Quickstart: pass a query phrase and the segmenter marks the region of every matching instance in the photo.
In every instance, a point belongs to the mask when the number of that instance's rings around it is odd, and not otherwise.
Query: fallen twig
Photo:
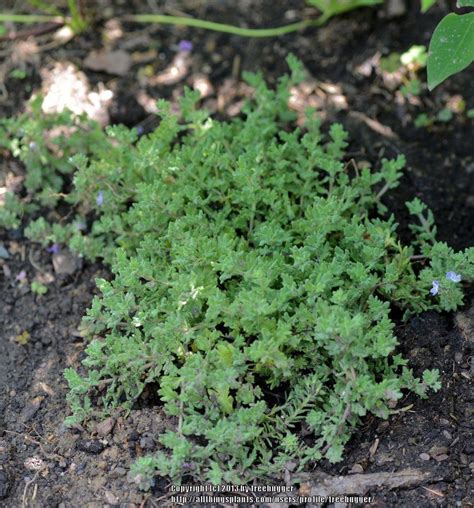
[[[308,480],[311,496],[322,496],[345,495],[349,494],[358,495],[364,495],[375,488],[384,487],[388,489],[403,488],[420,484],[428,479],[433,480],[431,472],[408,468],[397,472],[384,472],[365,474],[353,474],[345,476],[333,476],[320,472],[313,474],[304,475]]]
[[[15,31],[11,32],[6,35],[0,36],[0,41],[11,41],[19,39],[24,39],[33,36],[33,37],[40,36],[55,30],[60,27],[64,25],[64,21],[55,21],[42,25],[38,26],[25,30],[19,31]]]

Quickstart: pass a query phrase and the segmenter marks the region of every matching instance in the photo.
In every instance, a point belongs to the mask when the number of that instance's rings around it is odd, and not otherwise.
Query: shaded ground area
[[[142,127],[145,132],[156,126],[155,100],[164,97],[172,100],[181,94],[185,84],[203,92],[203,105],[222,118],[239,114],[243,99],[251,92],[242,81],[242,70],[261,70],[272,83],[287,70],[284,59],[290,50],[302,60],[309,74],[306,82],[293,92],[292,99],[296,111],[309,103],[318,109],[325,122],[340,120],[351,133],[350,157],[376,165],[381,157],[406,153],[408,170],[399,189],[389,195],[386,202],[399,221],[403,239],[410,239],[404,202],[417,195],[433,209],[441,238],[457,249],[471,245],[473,236],[474,155],[472,149],[473,122],[454,103],[465,100],[465,110],[473,108],[474,84],[472,69],[459,75],[430,94],[404,98],[399,89],[405,77],[380,71],[380,59],[394,51],[406,51],[411,44],[427,44],[432,30],[447,9],[436,9],[421,17],[416,4],[411,5],[401,18],[382,18],[383,11],[362,10],[333,20],[326,27],[276,39],[251,40],[194,30],[157,27],[98,25],[95,30],[49,49],[51,34],[1,43],[2,54],[8,56],[1,65],[6,94],[0,106],[3,116],[22,110],[32,91],[54,78],[56,62],[75,64],[70,80],[81,70],[85,97],[91,92],[111,91],[97,107],[103,121]],[[1,260],[0,353],[0,501],[2,507],[165,506],[169,495],[165,479],[158,479],[152,492],[143,494],[126,478],[129,465],[136,457],[156,450],[155,436],[174,423],[163,418],[152,392],[143,396],[140,406],[127,416],[119,412],[103,423],[91,422],[87,428],[65,429],[62,423],[67,413],[64,367],[80,363],[84,344],[77,327],[94,293],[94,278],[107,274],[99,265],[79,264],[69,274],[60,273],[52,264],[52,255],[27,242],[20,231],[2,233],[0,238],[11,257]],[[410,396],[399,404],[400,412],[387,422],[369,418],[350,442],[344,462],[334,466],[324,463],[299,479],[301,495],[322,493],[324,475],[353,477],[356,493],[374,495],[373,506],[469,506],[473,497],[474,442],[473,437],[474,396],[472,391],[474,324],[473,307],[469,304],[457,315],[427,313],[397,327],[401,350],[418,374],[425,368],[438,368],[442,374],[443,389],[426,401]],[[264,2],[197,4],[183,1],[174,7],[201,17],[248,26],[274,26],[293,21],[304,9],[303,2]],[[434,118],[447,104],[454,110],[451,121],[435,121],[428,127],[418,128],[413,124],[421,112]],[[42,297],[32,294],[27,283],[39,275],[50,277],[49,292]],[[3,153],[0,170],[20,178],[23,170]],[[392,489],[390,478],[370,475],[407,472],[403,485]],[[102,62],[96,52],[103,50],[121,52],[121,68],[116,57]],[[136,2],[127,8],[149,12],[148,2]],[[182,39],[193,43],[192,52],[179,50]],[[103,1],[104,12],[113,5]]]

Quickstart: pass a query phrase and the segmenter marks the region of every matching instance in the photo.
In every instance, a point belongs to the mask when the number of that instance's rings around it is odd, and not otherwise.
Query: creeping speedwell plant
[[[324,133],[313,113],[308,111],[305,128],[292,130],[293,113],[287,108],[289,86],[302,75],[298,63],[291,57],[292,78],[284,77],[273,92],[259,76],[246,76],[255,90],[255,99],[245,107],[243,117],[219,122],[195,107],[198,96],[187,91],[178,118],[166,102],[159,102],[161,124],[155,132],[139,138],[136,131],[120,127],[109,128],[95,149],[88,147],[89,157],[80,152],[69,162],[75,166],[73,190],[64,199],[72,205],[71,224],[57,227],[45,221],[32,227],[38,239],[46,232],[47,244],[66,243],[88,257],[103,256],[115,275],[111,281],[98,280],[101,296],[95,298],[83,324],[90,338],[81,370],[66,370],[72,414],[67,420],[70,425],[88,418],[98,407],[104,414],[119,406],[132,409],[146,387],[156,389],[164,411],[176,424],[159,436],[159,453],[139,459],[132,472],[141,487],[150,486],[156,473],[180,482],[184,477],[200,481],[244,483],[263,477],[279,477],[286,469],[299,470],[323,457],[338,462],[353,429],[367,413],[387,419],[407,388],[426,398],[429,389],[440,389],[437,371],[427,371],[417,379],[398,352],[390,310],[396,307],[411,312],[454,309],[462,303],[462,284],[474,276],[474,249],[457,253],[436,240],[432,214],[418,201],[409,204],[416,244],[403,246],[396,234],[397,225],[382,204],[383,195],[398,185],[405,158],[382,159],[376,171],[344,162],[348,135],[338,123]]]

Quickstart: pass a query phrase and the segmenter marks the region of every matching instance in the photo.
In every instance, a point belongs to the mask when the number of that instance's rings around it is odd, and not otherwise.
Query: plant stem
[[[169,24],[177,26],[185,26],[199,28],[219,32],[227,33],[244,37],[258,38],[263,37],[271,37],[280,36],[298,31],[311,26],[320,26],[326,21],[323,17],[316,19],[299,21],[295,23],[279,27],[259,29],[243,28],[231,25],[198,19],[185,17],[154,14],[139,14],[127,16],[123,18],[126,21],[141,23],[152,23]],[[35,23],[57,21],[63,21],[60,17],[47,15],[0,14],[0,22],[9,21],[19,23]],[[73,20],[77,18],[75,10],[72,10]]]
[[[271,37],[284,35],[290,33],[312,26],[317,26],[321,24],[321,19],[311,20],[305,20],[285,26],[262,29],[242,28],[231,25],[198,19],[185,17],[154,14],[138,14],[124,17],[125,20],[140,23],[156,23],[177,25],[186,26],[227,33],[245,37]]]
[[[389,182],[387,182],[378,193],[376,196],[376,201],[380,201],[380,200],[385,193],[389,190],[390,186]]]

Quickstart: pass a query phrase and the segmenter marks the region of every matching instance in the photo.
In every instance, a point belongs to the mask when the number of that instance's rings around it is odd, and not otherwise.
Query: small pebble
[[[386,10],[386,14],[389,20],[390,19],[402,16],[406,13],[407,8],[404,1],[402,0],[389,0],[387,3]]]
[[[9,487],[9,480],[5,471],[1,470],[0,471],[0,499],[4,499],[8,495]]]
[[[44,335],[41,339],[41,343],[46,346],[50,344],[51,344],[52,340],[51,336],[47,335]]]
[[[444,446],[442,446],[434,445],[434,446],[430,448],[429,452],[430,456],[434,458],[439,455],[447,454],[448,452],[448,448]]]
[[[129,435],[128,438],[129,441],[134,442],[139,440],[140,436],[135,430],[132,430]]]
[[[98,440],[79,440],[76,445],[78,449],[87,453],[95,454],[99,454],[103,451],[104,447],[103,443]]]
[[[152,451],[155,447],[155,443],[154,439],[150,436],[143,436],[140,440],[140,447],[144,450]]]
[[[419,456],[420,459],[426,461],[430,460],[430,455],[427,453],[421,453]]]
[[[52,261],[55,272],[59,275],[71,275],[82,267],[82,259],[76,256],[69,251],[65,250],[58,253],[53,254]]]
[[[121,467],[117,467],[109,473],[109,477],[112,479],[116,479],[124,476],[127,474],[127,470],[125,468]]]
[[[41,404],[45,397],[41,396],[38,396],[33,399],[27,403],[27,404],[24,408],[21,413],[21,417],[24,422],[26,422],[32,419],[40,408]]]
[[[119,502],[118,498],[110,491],[105,491],[104,495],[106,502],[110,504],[111,505],[117,505]]]
[[[99,468],[105,471],[106,470],[108,466],[107,461],[100,461],[98,464],[98,468]]]
[[[115,420],[111,417],[109,417],[97,424],[96,429],[97,434],[101,437],[105,437],[110,434],[115,424]]]
[[[10,257],[10,255],[8,251],[3,245],[3,243],[0,243],[0,258],[5,259],[9,259]]]
[[[471,438],[465,445],[463,452],[469,455],[474,455],[474,438]]]
[[[364,471],[363,466],[357,463],[353,465],[349,472],[352,473],[363,473]]]

